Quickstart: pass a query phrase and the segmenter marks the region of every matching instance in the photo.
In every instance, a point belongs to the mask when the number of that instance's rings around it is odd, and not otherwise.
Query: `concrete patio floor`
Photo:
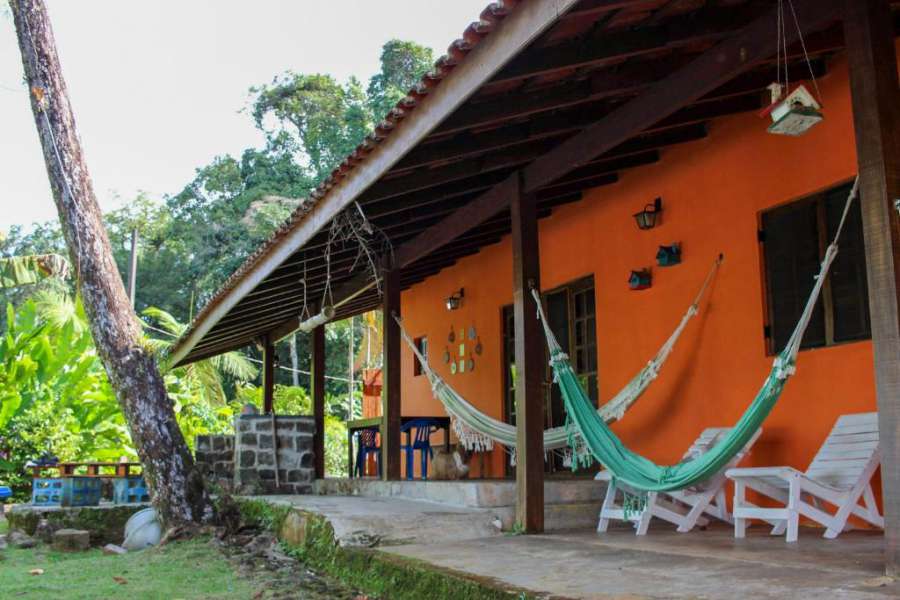
[[[469,507],[398,497],[369,497],[332,495],[266,496],[264,500],[323,515],[331,524],[340,545],[369,547],[392,556],[409,558],[505,589],[526,590],[540,597],[566,599],[706,598],[711,600],[740,598],[869,599],[900,598],[900,582],[883,578],[882,555],[883,537],[879,532],[851,531],[834,540],[823,539],[821,529],[801,528],[799,543],[787,544],[782,538],[769,536],[767,527],[751,527],[745,540],[734,540],[732,528],[722,525],[681,535],[665,523],[653,522],[647,536],[638,538],[627,525],[598,536],[592,526],[531,536],[504,534],[508,507]]]
[[[834,599],[880,599],[900,596],[900,582],[884,580],[881,560],[882,536],[876,533],[851,532],[837,540],[824,540],[818,530],[803,531],[799,543],[790,545],[760,529],[752,529],[745,540],[733,540],[731,529],[724,527],[684,534],[658,529],[640,540],[629,530],[616,530],[600,536],[591,530],[532,536],[508,536],[438,545],[408,545],[384,548],[382,552],[423,560],[438,567],[460,572],[506,586],[527,590],[554,598],[606,599],[611,598],[697,598],[720,599],[749,598]]]

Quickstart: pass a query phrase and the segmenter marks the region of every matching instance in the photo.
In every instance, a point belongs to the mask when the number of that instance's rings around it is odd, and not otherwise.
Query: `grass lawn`
[[[151,550],[119,556],[104,555],[99,549],[80,553],[59,553],[43,546],[33,550],[8,549],[0,552],[0,597],[4,600],[16,598],[67,599],[125,599],[132,600],[155,599],[165,600],[184,599],[248,599],[254,596],[255,587],[251,581],[239,578],[222,554],[202,539],[179,543],[173,543],[160,550]],[[44,569],[43,575],[30,575],[31,569]],[[0,528],[5,528],[5,521],[0,518]]]

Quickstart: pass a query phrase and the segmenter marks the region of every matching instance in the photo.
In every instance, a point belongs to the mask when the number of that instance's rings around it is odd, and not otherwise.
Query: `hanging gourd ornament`
[[[675,243],[670,245],[664,245],[660,246],[656,256],[658,266],[665,267],[673,266],[681,263],[681,251],[679,243]]]
[[[643,290],[651,287],[651,270],[646,268],[639,271],[631,271],[631,275],[629,279],[629,286],[631,290]]]
[[[808,130],[823,120],[820,105],[804,85],[800,84],[789,94],[785,95],[785,90],[783,85],[779,83],[773,83],[767,87],[771,93],[772,100],[770,105],[760,113],[760,117],[770,116],[773,122],[768,129],[769,133],[781,135],[798,136],[805,134]]]

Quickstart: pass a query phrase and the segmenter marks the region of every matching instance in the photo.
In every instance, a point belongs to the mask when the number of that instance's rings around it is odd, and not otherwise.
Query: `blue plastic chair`
[[[366,463],[369,455],[374,453],[379,477],[381,476],[382,470],[380,456],[381,450],[377,440],[378,428],[360,430],[357,434],[358,449],[356,457],[355,476],[360,477],[364,476]]]
[[[433,451],[430,445],[430,438],[431,434],[439,429],[435,420],[428,418],[423,418],[411,420],[401,426],[401,432],[405,433],[413,438],[412,443],[401,446],[402,450],[406,453],[407,480],[413,480],[413,464],[415,451],[420,451],[421,467],[421,475],[423,480],[427,479],[427,471],[428,457],[433,458]]]

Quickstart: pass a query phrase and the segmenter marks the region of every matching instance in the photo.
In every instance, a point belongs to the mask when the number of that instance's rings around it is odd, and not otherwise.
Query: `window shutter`
[[[762,215],[766,271],[767,291],[769,298],[769,321],[774,352],[779,352],[784,348],[800,316],[807,298],[814,284],[814,277],[819,267],[819,248],[816,207],[814,201],[801,201],[771,210]],[[802,344],[805,348],[825,345],[825,325],[822,304],[819,300]]]

